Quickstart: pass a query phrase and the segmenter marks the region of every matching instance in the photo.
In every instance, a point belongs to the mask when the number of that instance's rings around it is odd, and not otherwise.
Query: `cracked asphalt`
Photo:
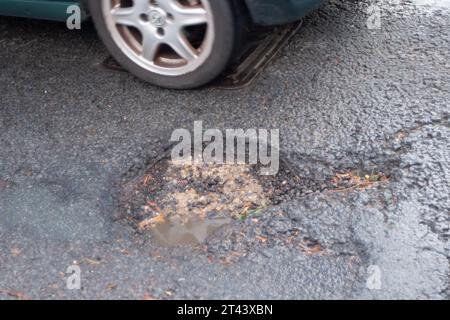
[[[383,1],[381,30],[369,30],[366,25],[368,1],[334,0],[305,19],[302,29],[250,87],[234,91],[204,89],[191,91],[169,91],[150,86],[127,74],[103,71],[94,67],[108,56],[89,22],[78,32],[66,30],[64,24],[0,17],[0,299],[23,297],[38,299],[145,299],[257,299],[449,299],[450,131],[450,52],[450,6],[448,1]],[[148,236],[140,234],[116,215],[121,184],[144,170],[148,162],[162,154],[168,146],[171,133],[176,128],[192,129],[195,120],[203,120],[205,128],[255,128],[280,129],[281,155],[300,176],[318,183],[326,182],[337,173],[351,170],[388,173],[391,181],[368,189],[343,192],[320,191],[291,199],[265,210],[255,219],[237,220],[217,231],[202,246],[161,248]],[[68,290],[66,268],[77,263],[82,271],[82,290]],[[318,245],[320,250],[301,245],[306,241]],[[370,286],[376,275],[378,286]]]

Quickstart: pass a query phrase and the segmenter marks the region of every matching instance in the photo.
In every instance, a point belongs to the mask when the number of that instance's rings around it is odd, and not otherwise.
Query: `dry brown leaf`
[[[301,251],[307,255],[311,255],[318,254],[322,253],[323,251],[322,247],[318,244],[317,244],[313,246],[309,246],[301,244],[300,247]]]
[[[266,237],[260,236],[256,236],[256,239],[262,242],[262,243],[266,243],[268,240],[268,238]]]
[[[147,294],[144,294],[143,300],[152,301],[157,299],[151,295],[146,293]]]
[[[101,262],[100,261],[88,258],[83,258],[83,260],[81,260],[88,264],[93,266],[97,266],[101,264]]]
[[[161,214],[158,215],[158,216],[148,219],[146,219],[142,221],[138,224],[138,228],[141,230],[143,230],[147,229],[147,228],[155,225],[156,224],[165,222],[165,217]]]
[[[15,291],[9,290],[0,289],[0,295],[9,296],[15,298],[19,300],[31,300],[31,298],[24,293],[19,291]]]
[[[119,253],[121,253],[128,256],[130,255],[130,252],[128,250],[124,249],[123,249],[119,251],[121,252]]]
[[[338,173],[330,180],[336,188],[330,192],[341,192],[355,190],[361,190],[369,188],[377,184],[382,183],[389,181],[389,177],[382,173],[373,173],[369,175],[365,175],[363,178],[354,172],[345,172],[343,173]]]
[[[148,186],[150,181],[153,180],[153,177],[149,176],[151,175],[146,175],[143,180],[143,184],[144,186]]]
[[[16,257],[20,255],[21,254],[21,250],[19,248],[15,247],[11,248],[11,255],[14,257]]]
[[[107,289],[111,291],[116,289],[118,286],[118,285],[114,283],[111,283],[107,285]]]

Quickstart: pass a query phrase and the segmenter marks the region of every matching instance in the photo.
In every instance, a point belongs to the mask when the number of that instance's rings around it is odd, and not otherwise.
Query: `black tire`
[[[163,87],[173,89],[187,89],[200,87],[210,82],[216,78],[224,71],[231,60],[234,52],[240,28],[237,22],[235,10],[231,0],[209,0],[210,6],[214,17],[215,37],[211,53],[202,65],[193,71],[184,75],[174,76],[168,76],[155,73],[141,67],[126,56],[115,42],[108,29],[102,11],[102,1],[98,0],[88,0],[88,4],[89,10],[98,33],[110,53],[122,67],[143,80],[152,84]]]

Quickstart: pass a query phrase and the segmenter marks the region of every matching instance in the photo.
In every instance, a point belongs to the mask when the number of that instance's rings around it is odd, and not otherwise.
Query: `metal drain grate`
[[[265,32],[263,35],[255,36],[253,41],[250,41],[248,46],[244,49],[243,53],[236,63],[235,63],[220,77],[209,86],[213,88],[224,89],[239,89],[250,85],[261,73],[264,69],[277,54],[297,32],[302,24],[302,20],[291,24],[275,28],[269,32]]]
[[[294,23],[272,29],[270,31],[258,32],[251,36],[240,57],[216,80],[209,85],[209,88],[216,89],[226,89],[230,90],[243,88],[251,84],[261,73],[268,64],[298,31],[302,24],[302,20]],[[117,63],[113,57],[110,56],[97,66],[102,70],[118,72],[128,72]]]

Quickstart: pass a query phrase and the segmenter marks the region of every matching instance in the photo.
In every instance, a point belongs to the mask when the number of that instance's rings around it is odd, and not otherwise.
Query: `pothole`
[[[378,171],[365,172],[349,171],[338,172],[334,177],[320,181],[301,177],[286,161],[280,161],[280,168],[277,175],[269,176],[261,176],[259,166],[246,164],[212,164],[198,163],[190,164],[174,162],[169,158],[163,158],[149,167],[146,172],[126,184],[121,197],[120,209],[123,217],[140,233],[151,234],[153,239],[161,246],[195,245],[201,244],[218,229],[232,222],[256,217],[264,212],[270,207],[311,194],[321,192],[343,192],[356,191],[385,183],[390,179],[388,175]]]
[[[173,162],[169,159],[163,159],[155,164],[142,176],[128,184],[127,191],[122,198],[124,205],[125,216],[139,232],[149,231],[160,245],[189,245],[201,243],[213,232],[234,219],[241,219],[258,212],[271,205],[272,192],[263,186],[257,176],[256,167],[244,164],[240,165],[220,165],[199,163],[195,164],[189,164]]]

